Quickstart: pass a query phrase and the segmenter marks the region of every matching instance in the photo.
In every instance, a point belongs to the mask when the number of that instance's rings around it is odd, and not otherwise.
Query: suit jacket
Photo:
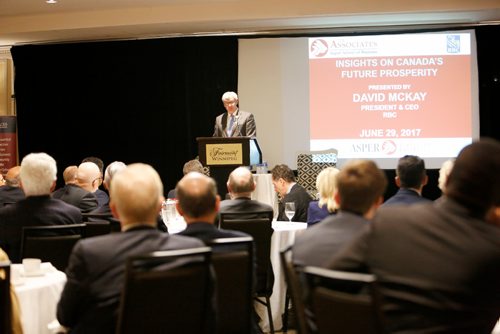
[[[78,242],[73,249],[66,272],[67,281],[57,307],[57,319],[63,325],[71,328],[70,333],[115,333],[115,329],[120,296],[124,282],[125,264],[128,257],[160,250],[167,250],[191,248],[205,246],[199,240],[178,236],[169,236],[158,231],[152,227],[144,226],[139,226],[125,232],[84,239]]]
[[[262,213],[270,211],[273,214],[273,208],[269,205],[249,198],[243,197],[235,199],[224,200],[220,202],[219,214],[217,219],[218,221],[221,213],[233,213],[238,214],[238,217],[243,217],[247,219],[252,219],[256,218],[267,217],[267,215]]]
[[[425,202],[431,202],[431,201],[421,196],[415,191],[410,189],[404,188],[400,188],[396,194],[390,198],[383,204],[384,206],[389,205],[399,204],[399,205],[403,204],[406,205]]]
[[[343,249],[333,260],[329,267],[340,270],[370,272],[377,276],[383,300],[383,308],[390,333],[490,333],[500,314],[500,228],[475,217],[467,208],[445,196],[436,202],[407,206],[391,206],[379,209],[373,221],[348,247]]]
[[[51,198],[48,194],[44,196],[30,196],[25,199],[13,204],[0,209],[0,245],[8,254],[12,262],[16,263],[20,261],[20,250],[22,235],[22,228],[26,226],[42,226],[51,225],[78,224],[82,222],[82,215],[78,209],[60,200]]]
[[[24,191],[19,187],[14,187],[6,185],[2,186],[0,186],[0,208],[7,204],[10,204],[18,202],[20,200],[24,199],[25,197]]]
[[[238,110],[235,115],[236,115],[235,123],[233,125],[233,129],[231,137],[239,137],[243,136],[256,137],[256,127],[255,120],[253,114],[244,111]],[[228,113],[226,112],[216,117],[213,137],[228,137],[226,130],[227,125]]]
[[[326,267],[333,255],[348,243],[369,223],[366,219],[359,215],[345,211],[340,211],[335,215],[329,216],[320,222],[310,227],[296,238],[293,248],[293,262],[305,266],[313,266]]]
[[[105,205],[109,205],[109,198],[108,194],[104,191],[99,189],[97,189],[94,193],[98,203],[98,207],[101,207]]]
[[[80,209],[82,213],[87,213],[92,211],[97,208],[98,204],[97,199],[95,195],[76,185],[72,184],[66,184],[63,188],[59,189],[52,194],[53,198],[59,199],[67,203],[75,206]]]
[[[249,237],[249,235],[245,233],[238,231],[231,230],[219,229],[211,223],[201,222],[195,222],[187,225],[186,229],[177,234],[180,235],[192,237],[199,239],[205,243],[211,240],[221,238],[247,237]]]
[[[321,221],[327,217],[336,213],[337,212],[329,212],[326,204],[325,204],[321,207],[317,206],[319,201],[311,201],[308,206],[307,221],[308,225],[313,225]]]
[[[309,203],[312,199],[305,189],[300,185],[296,183],[294,184],[289,193],[285,195],[282,199],[279,204],[279,212],[277,220],[280,221],[289,221],[285,213],[285,203],[290,202],[295,202],[295,214],[292,218],[292,221],[299,222],[307,222],[307,215]]]

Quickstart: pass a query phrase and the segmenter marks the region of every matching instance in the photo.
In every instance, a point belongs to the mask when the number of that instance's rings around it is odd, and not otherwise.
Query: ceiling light
[[[46,0],[46,3],[49,4],[53,4],[57,3],[57,0]]]

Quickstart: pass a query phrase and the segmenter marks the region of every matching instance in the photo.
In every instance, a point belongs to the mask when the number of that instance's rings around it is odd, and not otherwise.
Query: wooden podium
[[[236,168],[240,166],[251,166],[251,150],[252,142],[254,142],[259,154],[259,163],[262,163],[261,153],[260,149],[255,138],[247,137],[197,137],[199,159],[202,164],[210,167],[210,176],[216,180],[219,194],[223,200],[227,192],[227,187],[226,185],[229,174]]]

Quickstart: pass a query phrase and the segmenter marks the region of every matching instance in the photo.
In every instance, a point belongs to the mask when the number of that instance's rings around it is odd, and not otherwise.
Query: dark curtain
[[[59,185],[62,184],[62,172],[68,165],[78,165],[85,156],[97,156],[104,160],[105,166],[116,159],[126,163],[141,162],[151,164],[161,175],[166,191],[174,186],[182,174],[182,167],[185,162],[197,156],[197,136],[212,136],[215,117],[224,111],[220,98],[227,89],[237,91],[238,38],[223,37],[209,38],[178,38],[51,45],[30,45],[12,47],[12,54],[16,71],[15,86],[18,122],[19,154],[21,158],[31,152],[46,152],[57,160],[59,172]]]

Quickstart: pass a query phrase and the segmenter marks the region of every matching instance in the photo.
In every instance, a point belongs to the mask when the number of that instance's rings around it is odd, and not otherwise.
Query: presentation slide
[[[425,158],[440,158],[455,157],[461,149],[477,137],[478,132],[477,91],[475,44],[471,41],[473,33],[460,31],[456,32],[334,37],[309,38],[309,80],[310,150],[338,149],[341,159],[396,159],[408,153]]]

